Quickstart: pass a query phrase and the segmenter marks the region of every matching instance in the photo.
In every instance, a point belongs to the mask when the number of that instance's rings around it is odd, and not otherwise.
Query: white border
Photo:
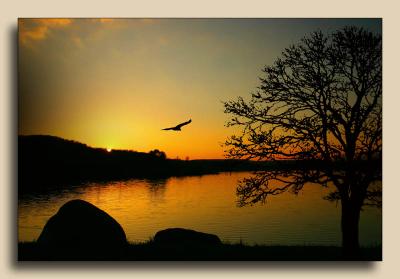
[[[398,273],[399,229],[397,211],[400,186],[397,182],[396,176],[400,142],[397,129],[400,109],[398,82],[399,63],[399,5],[389,1],[351,1],[345,0],[325,1],[317,0],[255,1],[215,0],[189,1],[179,0],[120,1],[116,0],[104,2],[94,0],[86,1],[79,0],[57,1],[52,0],[22,1],[2,1],[0,12],[1,35],[0,62],[1,66],[0,77],[0,167],[0,278],[98,278],[130,278],[137,276],[172,278],[185,278],[224,277],[235,278],[267,276],[271,278],[353,278],[394,278]],[[15,164],[16,130],[16,67],[15,32],[18,17],[382,17],[384,46],[383,56],[384,92],[384,163],[383,253],[384,261],[375,263],[280,263],[269,262],[265,263],[167,263],[79,263],[73,264],[32,263],[18,264],[15,257],[16,223],[15,219],[16,195],[12,189],[16,174]]]

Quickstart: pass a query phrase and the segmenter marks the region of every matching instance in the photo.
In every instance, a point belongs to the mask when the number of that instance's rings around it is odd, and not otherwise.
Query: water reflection
[[[27,241],[36,240],[48,218],[57,212],[58,208],[68,200],[80,198],[92,203],[113,216],[123,227],[130,241],[146,241],[159,230],[171,227],[183,227],[216,234],[224,241],[237,242],[241,240],[248,243],[291,245],[315,244],[324,245],[340,245],[341,240],[340,229],[340,209],[335,204],[322,199],[331,190],[317,185],[307,185],[297,196],[290,193],[270,197],[265,205],[258,205],[239,208],[237,204],[236,188],[238,180],[250,175],[248,172],[237,173],[151,180],[132,180],[103,183],[91,183],[49,193],[25,197],[19,201],[19,241]],[[360,224],[360,244],[365,245],[381,243],[381,230],[382,218],[380,209],[367,208],[362,212]]]
[[[158,203],[165,202],[165,194],[167,182],[167,178],[162,178],[158,179],[150,179],[146,180],[148,189],[149,197],[150,201],[153,203]]]

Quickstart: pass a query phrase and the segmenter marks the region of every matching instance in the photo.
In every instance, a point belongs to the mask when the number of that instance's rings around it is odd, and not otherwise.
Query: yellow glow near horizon
[[[361,20],[250,19],[52,19],[19,19],[18,73],[19,107],[19,134],[47,134],[81,142],[94,147],[136,150],[144,153],[154,149],[163,150],[169,158],[223,158],[224,148],[220,145],[235,131],[224,126],[230,116],[224,114],[222,101],[234,100],[239,96],[247,97],[258,87],[262,68],[274,62],[284,48],[316,29],[327,29],[355,23],[380,28],[379,19],[365,22]],[[191,118],[193,122],[183,128],[180,132],[160,130],[181,123]]]

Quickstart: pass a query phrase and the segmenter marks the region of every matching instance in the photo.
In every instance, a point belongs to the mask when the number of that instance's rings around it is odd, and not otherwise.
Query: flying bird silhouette
[[[185,126],[186,125],[187,125],[192,122],[191,118],[189,121],[185,122],[182,123],[175,126],[176,127],[165,128],[161,130],[170,130],[177,131],[181,131],[181,127]]]

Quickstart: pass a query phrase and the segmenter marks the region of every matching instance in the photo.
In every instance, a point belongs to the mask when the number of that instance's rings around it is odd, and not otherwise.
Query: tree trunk
[[[342,242],[343,254],[345,258],[350,259],[356,259],[359,255],[359,220],[361,207],[352,201],[346,200],[348,201],[342,201],[342,213],[341,220]]]

